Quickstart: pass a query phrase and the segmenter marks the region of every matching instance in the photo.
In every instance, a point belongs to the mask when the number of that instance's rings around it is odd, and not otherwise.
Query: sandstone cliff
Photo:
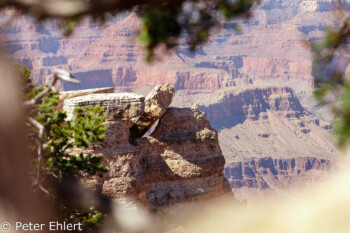
[[[102,193],[114,199],[134,198],[142,204],[151,208],[163,207],[178,203],[211,198],[222,195],[225,190],[225,185],[223,172],[225,161],[219,145],[217,132],[211,126],[204,113],[195,108],[168,108],[170,102],[165,103],[158,97],[173,95],[173,88],[157,86],[146,99],[155,106],[162,104],[162,112],[157,108],[145,108],[145,98],[137,94],[119,93],[93,94],[65,99],[63,108],[67,113],[69,118],[75,107],[99,105],[104,107],[108,117],[108,129],[104,142],[91,145],[90,151],[104,155],[104,162],[109,172],[101,179],[86,181],[87,185],[101,189]],[[159,122],[155,130],[148,136],[135,139],[130,130],[135,124],[144,125],[155,122],[143,117],[145,113],[152,115],[153,119],[159,118]],[[139,132],[144,132],[142,127]],[[135,128],[132,132],[137,132]]]

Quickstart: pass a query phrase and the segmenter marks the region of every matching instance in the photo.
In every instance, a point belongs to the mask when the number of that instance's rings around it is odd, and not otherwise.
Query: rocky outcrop
[[[169,85],[158,85],[145,97],[145,104],[144,113],[137,119],[135,124],[130,130],[132,135],[138,138],[143,136],[152,126],[165,112],[172,102],[172,98],[175,91],[173,87]]]
[[[226,178],[227,178],[236,197],[240,199],[245,199],[254,200],[266,198],[268,196],[287,193],[291,189],[301,187],[321,180],[330,175],[331,171],[336,167],[336,163],[334,161],[312,157],[298,157],[289,159],[265,157],[263,158],[254,158],[232,163],[226,165],[224,173]]]
[[[108,128],[104,142],[91,145],[91,152],[104,155],[104,164],[108,170],[103,179],[88,180],[85,184],[99,189],[107,196],[116,199],[131,197],[137,200],[146,207],[153,208],[167,206],[177,203],[211,198],[222,195],[226,189],[223,173],[225,161],[219,145],[217,132],[211,126],[205,115],[196,108],[168,108],[165,112],[174,90],[168,86],[157,86],[146,99],[148,107],[145,108],[145,98],[138,95],[125,93],[97,94],[75,97],[64,101],[64,109],[70,118],[75,108],[79,106],[103,106],[108,116]],[[141,125],[142,119],[146,119],[144,125],[150,126],[159,119],[156,129],[148,136],[136,139],[130,144],[130,129],[137,124]],[[141,118],[148,113],[152,118]],[[160,114],[165,111],[164,115]]]

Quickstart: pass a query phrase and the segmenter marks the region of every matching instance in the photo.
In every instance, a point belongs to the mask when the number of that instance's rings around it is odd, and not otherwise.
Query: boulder
[[[145,106],[144,113],[139,117],[134,126],[130,129],[131,133],[134,137],[139,138],[143,136],[154,124],[165,112],[172,102],[172,98],[175,91],[173,87],[169,85],[158,85],[145,97]]]

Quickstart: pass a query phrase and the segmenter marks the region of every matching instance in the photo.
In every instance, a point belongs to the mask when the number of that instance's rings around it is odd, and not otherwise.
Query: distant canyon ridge
[[[332,6],[331,1],[276,0],[267,0],[255,9],[253,18],[248,21],[240,21],[243,31],[239,35],[232,30],[236,22],[231,21],[224,23],[223,28],[212,34],[207,44],[198,48],[197,52],[190,52],[185,42],[181,38],[177,48],[165,54],[151,64],[145,62],[146,53],[136,38],[141,22],[134,13],[124,13],[101,26],[85,22],[76,27],[72,36],[64,38],[54,22],[35,23],[29,18],[17,17],[1,32],[4,38],[4,49],[13,56],[14,60],[33,70],[32,78],[37,85],[46,83],[50,80],[54,67],[69,70],[82,82],[81,86],[62,82],[57,88],[64,91],[104,87],[113,87],[119,92],[134,92],[142,94],[148,93],[156,84],[171,84],[176,90],[172,107],[190,107],[197,104],[198,109],[206,113],[211,124],[218,132],[220,145],[226,160],[225,175],[238,199],[258,200],[270,195],[283,195],[298,185],[321,179],[330,172],[337,160],[337,152],[330,134],[332,116],[324,109],[317,108],[311,96],[313,85],[311,70],[312,52],[305,41],[309,40],[313,41],[321,39],[327,26],[334,26],[335,20],[331,12]],[[1,15],[1,21],[5,22],[14,13],[8,9]]]

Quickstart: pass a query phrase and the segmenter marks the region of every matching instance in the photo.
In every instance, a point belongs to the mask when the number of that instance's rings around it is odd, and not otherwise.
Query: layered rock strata
[[[77,107],[94,106],[98,105],[99,106],[104,107],[104,113],[107,114],[109,121],[121,121],[126,122],[136,118],[140,116],[144,111],[144,97],[142,96],[130,93],[109,93],[105,94],[94,94],[76,97],[65,100],[64,103],[63,109],[67,114],[68,121],[73,115],[74,109]]]
[[[220,98],[211,102],[209,98],[202,97],[202,104],[199,105],[199,109],[207,114],[208,119],[212,125],[219,133],[220,145],[227,162],[237,161],[249,158],[259,158],[266,157],[279,158],[314,157],[324,159],[329,159],[336,158],[337,151],[330,133],[331,126],[329,122],[314,114],[303,106],[292,88],[280,86],[267,86],[262,88],[252,88],[236,91],[223,92]]]
[[[298,97],[293,89],[285,86],[266,86],[260,87],[223,91],[215,96],[211,92],[203,93],[196,91],[186,92],[179,90],[174,98],[173,105],[178,106],[185,102],[188,107],[195,103],[199,104],[199,109],[207,114],[208,119],[219,134],[219,142],[226,160],[225,171],[225,176],[229,181],[236,199],[245,199],[249,202],[257,200],[264,200],[268,198],[286,196],[297,194],[298,188],[323,179],[331,174],[333,166],[338,164],[338,151],[336,147],[330,130],[332,126],[329,121],[313,113],[300,102]]]
[[[219,145],[217,132],[213,129],[203,113],[196,108],[168,108],[162,117],[162,113],[168,104],[170,96],[174,90],[168,86],[157,86],[146,99],[146,106],[158,106],[154,108],[145,106],[145,100],[143,96],[125,93],[94,94],[67,99],[64,103],[64,109],[70,118],[76,106],[103,106],[108,116],[108,129],[104,142],[91,145],[91,152],[104,155],[104,164],[108,170],[103,179],[98,179],[86,181],[88,185],[101,189],[102,193],[113,199],[122,199],[128,197],[134,198],[146,207],[153,208],[167,206],[177,203],[204,199],[219,196],[225,192],[225,183],[223,173],[225,161]],[[159,119],[159,123],[153,133],[148,136],[134,139],[134,143],[130,144],[130,129],[137,124],[150,126],[149,123]],[[147,118],[142,118],[147,114],[153,116],[152,121]],[[145,128],[140,128],[140,131],[134,131],[141,135]],[[153,115],[152,108],[156,111]]]
[[[299,157],[287,159],[283,158],[277,158],[265,157],[263,158],[248,159],[244,161],[234,162],[226,165],[224,173],[228,179],[236,198],[243,200],[243,199],[254,200],[263,199],[277,195],[288,195],[292,194],[305,185],[320,181],[329,176],[331,171],[337,167],[336,161],[334,161],[312,157]]]
[[[197,90],[213,90],[229,88],[235,86],[260,85],[268,82],[271,86],[277,83],[292,86],[300,94],[312,86],[311,66],[312,54],[302,41],[306,39],[313,41],[323,38],[325,29],[340,24],[330,15],[333,10],[331,1],[309,0],[288,0],[280,1],[266,0],[254,8],[254,16],[249,20],[239,21],[244,33],[237,34],[233,29],[238,23],[234,21],[223,22],[221,29],[212,33],[207,43],[195,52],[191,52],[184,40],[180,38],[177,48],[167,53],[167,57],[152,67],[144,62],[146,54],[141,45],[135,38],[140,30],[141,20],[133,13],[124,13],[98,27],[85,20],[75,27],[72,35],[68,38],[63,37],[60,29],[56,27],[56,23],[48,21],[38,24],[25,17],[13,17],[16,13],[9,10],[3,11],[0,20],[7,23],[10,18],[12,22],[0,32],[4,40],[3,48],[14,56],[15,60],[33,70],[33,81],[37,84],[45,84],[51,76],[51,70],[55,67],[72,71],[78,79],[83,80],[82,84],[78,86],[62,82],[58,88],[66,90],[84,89],[96,87],[121,86],[135,89],[158,84],[172,83],[176,89]],[[347,10],[350,4],[346,4]]]

